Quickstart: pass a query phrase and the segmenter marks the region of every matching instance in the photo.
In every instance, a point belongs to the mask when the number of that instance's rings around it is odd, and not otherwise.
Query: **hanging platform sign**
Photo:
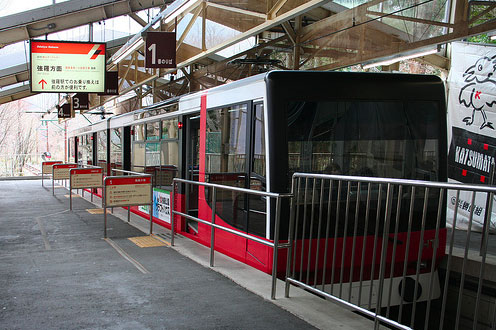
[[[59,119],[63,119],[72,118],[71,104],[66,103],[61,106],[58,106],[58,117]]]
[[[76,93],[72,98],[72,104],[73,110],[88,110],[89,108],[89,98],[88,93]]]
[[[176,68],[176,32],[147,32],[146,36],[145,51],[145,68]]]
[[[106,43],[100,43],[67,42],[53,41],[44,41],[32,40],[30,43],[30,82],[31,92],[55,92],[59,93],[64,92],[71,93],[75,92],[98,93],[105,91],[105,73],[106,69],[105,65]]]
[[[118,72],[116,71],[107,71],[105,75],[105,91],[102,93],[97,93],[100,95],[119,95],[118,86]]]
[[[105,179],[105,207],[125,206],[151,204],[152,202],[152,192],[151,177],[110,177]]]

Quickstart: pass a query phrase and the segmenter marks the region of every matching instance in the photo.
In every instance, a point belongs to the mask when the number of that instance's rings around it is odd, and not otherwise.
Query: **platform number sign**
[[[60,119],[64,119],[71,118],[71,105],[67,103],[60,106],[58,108],[58,118]]]
[[[146,36],[145,53],[145,68],[176,68],[176,36],[175,32],[148,32]]]
[[[88,110],[89,108],[89,100],[88,93],[77,93],[72,97],[72,101],[73,109],[76,110]]]

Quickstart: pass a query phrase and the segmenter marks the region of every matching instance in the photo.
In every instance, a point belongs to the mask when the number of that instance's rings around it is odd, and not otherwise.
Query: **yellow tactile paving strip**
[[[82,196],[74,194],[73,193],[72,198],[77,198]],[[70,195],[63,195],[67,198],[70,198]]]
[[[87,209],[85,210],[91,214],[103,214],[103,209],[99,208],[95,208],[97,209]],[[107,209],[107,214],[110,214],[111,212],[111,211]]]
[[[167,246],[170,244],[157,237],[153,236],[142,236],[140,237],[135,237],[127,238],[131,241],[138,246],[142,248],[151,247]]]

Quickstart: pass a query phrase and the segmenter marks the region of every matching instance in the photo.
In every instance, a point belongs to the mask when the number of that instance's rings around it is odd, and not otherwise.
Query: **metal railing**
[[[291,283],[374,318],[376,329],[383,323],[401,329],[448,329],[477,328],[482,324],[495,328],[494,265],[488,265],[487,260],[493,256],[488,250],[489,229],[481,233],[483,245],[481,251],[474,251],[477,257],[468,256],[474,207],[470,212],[468,231],[446,230],[446,200],[447,190],[456,190],[456,206],[461,191],[472,192],[472,206],[477,194],[484,194],[491,202],[496,192],[496,187],[391,179],[295,173],[293,179],[289,234],[290,247],[288,252],[285,296],[289,297]],[[455,232],[462,237],[463,254],[454,252]],[[484,308],[492,309],[493,313],[481,321],[481,305],[484,297],[488,302]],[[488,204],[485,222],[489,223],[493,202]],[[473,293],[467,292],[469,273]],[[453,227],[456,227],[458,207],[453,216]],[[468,263],[472,264],[475,258],[475,269],[469,270]],[[471,294],[474,304],[467,303]],[[488,267],[492,267],[490,272],[484,272]]]
[[[267,192],[223,185],[187,180],[176,178],[173,181],[171,204],[171,246],[174,246],[175,226],[174,214],[178,216],[207,225],[211,228],[210,246],[210,267],[214,266],[215,229],[223,230],[230,233],[259,243],[273,248],[272,272],[271,295],[271,299],[275,299],[276,291],[278,256],[278,250],[281,248],[287,248],[288,244],[279,244],[281,199],[291,197],[287,194],[283,194]],[[219,225],[215,223],[217,195],[217,190],[225,190],[252,195],[263,196],[275,199],[275,219],[274,240],[272,242],[255,237],[246,233]],[[212,188],[212,199],[211,217],[210,222],[205,219],[201,219],[179,211],[174,210],[174,205],[176,186],[179,182],[187,185],[194,185]]]

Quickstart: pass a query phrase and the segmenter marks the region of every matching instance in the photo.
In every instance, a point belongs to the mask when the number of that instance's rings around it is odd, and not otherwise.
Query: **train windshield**
[[[297,172],[305,172],[393,178],[416,179],[435,181],[439,179],[439,107],[437,102],[427,101],[408,102],[392,101],[293,101],[289,103],[287,120],[288,152],[288,162],[290,174]]]

